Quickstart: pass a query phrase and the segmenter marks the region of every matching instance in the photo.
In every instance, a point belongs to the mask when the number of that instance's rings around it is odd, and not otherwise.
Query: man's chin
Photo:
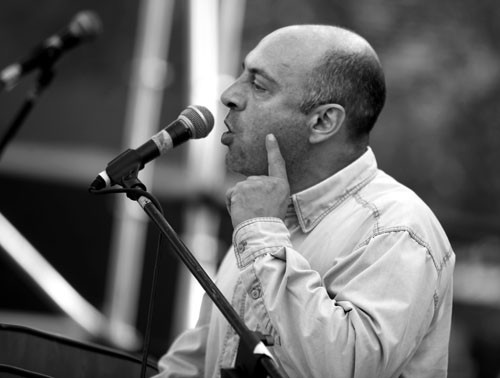
[[[225,160],[226,166],[228,171],[242,175],[247,177],[252,176],[267,175],[267,161],[262,162],[258,162],[255,158],[251,159],[237,159],[233,154],[232,156],[230,150],[226,155]]]
[[[247,176],[249,175],[244,173],[247,172],[240,167],[236,165],[232,164],[231,164],[226,161],[226,167],[229,172],[240,175]]]
[[[237,174],[247,177],[252,176],[256,176],[267,175],[267,171],[255,169],[255,168],[244,167],[236,165],[226,164],[227,169],[231,172]]]

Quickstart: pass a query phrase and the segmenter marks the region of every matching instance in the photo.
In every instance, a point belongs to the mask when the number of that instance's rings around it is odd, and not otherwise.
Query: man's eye
[[[254,80],[253,82],[252,80],[252,85],[255,90],[260,91],[264,91],[265,89],[265,88],[261,86]]]

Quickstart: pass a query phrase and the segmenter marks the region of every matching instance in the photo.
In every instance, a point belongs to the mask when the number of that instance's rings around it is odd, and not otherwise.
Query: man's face
[[[309,56],[304,56],[304,48],[292,38],[271,35],[266,38],[252,51],[247,56],[243,64],[243,71],[240,76],[221,96],[221,100],[229,109],[225,122],[229,131],[224,133],[221,140],[229,149],[226,158],[226,164],[230,170],[246,175],[267,175],[267,155],[265,147],[265,136],[271,132],[277,137],[282,154],[287,164],[287,169],[301,162],[308,147],[306,117],[299,109],[304,81],[311,65]]]

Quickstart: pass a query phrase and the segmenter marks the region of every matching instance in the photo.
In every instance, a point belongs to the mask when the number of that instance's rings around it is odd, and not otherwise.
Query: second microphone
[[[109,186],[122,184],[125,179],[144,168],[145,164],[190,139],[204,138],[210,133],[214,125],[214,119],[212,114],[207,108],[197,105],[187,106],[177,119],[155,135],[145,143],[136,149],[128,149],[120,154],[107,165],[106,169],[99,174],[90,186],[89,190],[99,190]]]

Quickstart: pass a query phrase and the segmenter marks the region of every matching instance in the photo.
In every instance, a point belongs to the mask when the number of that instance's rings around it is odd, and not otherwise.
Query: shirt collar
[[[375,175],[377,171],[377,164],[375,155],[369,146],[366,152],[356,160],[332,176],[322,181],[315,185],[293,195],[291,198],[296,215],[301,228],[305,233],[310,232],[326,215],[340,204],[351,194],[358,191],[368,183]]]

